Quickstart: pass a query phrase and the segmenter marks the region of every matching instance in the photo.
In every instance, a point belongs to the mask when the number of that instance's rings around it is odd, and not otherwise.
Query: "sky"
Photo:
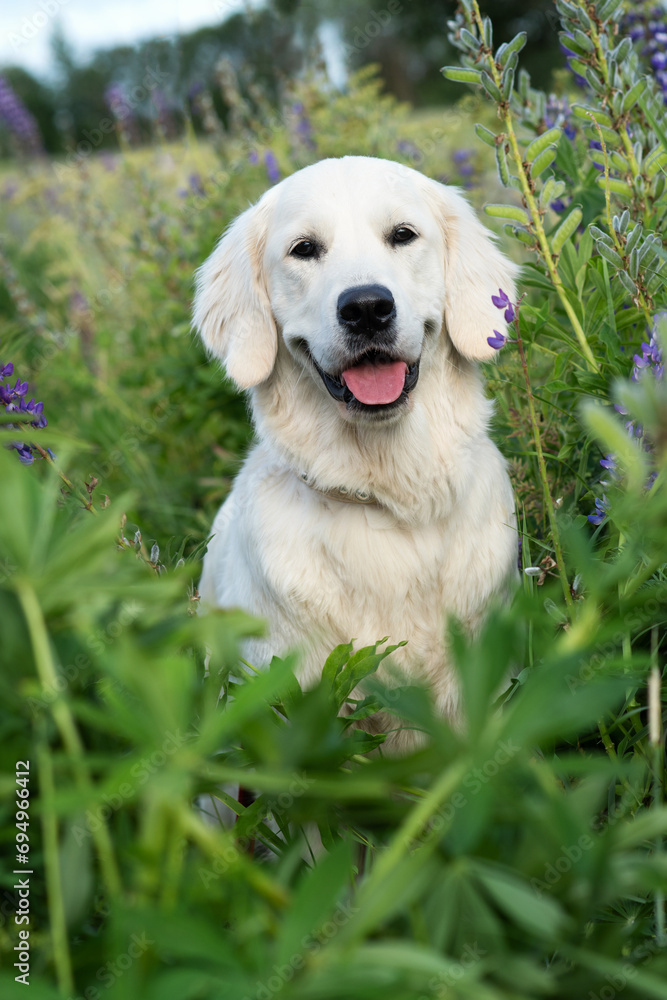
[[[48,80],[53,69],[50,51],[50,40],[55,24],[59,22],[77,57],[85,59],[96,49],[135,42],[152,37],[190,31],[200,27],[217,23],[254,0],[147,0],[4,0],[0,6],[0,66],[20,65],[41,79]]]

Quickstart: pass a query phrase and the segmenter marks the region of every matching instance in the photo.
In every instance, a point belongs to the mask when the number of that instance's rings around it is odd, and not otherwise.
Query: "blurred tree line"
[[[225,124],[233,112],[225,98],[225,74],[233,70],[250,99],[277,102],[284,80],[328,60],[352,71],[368,63],[378,63],[387,91],[417,106],[447,104],[460,95],[439,73],[439,67],[451,60],[447,38],[447,22],[457,7],[451,0],[269,0],[264,6],[234,13],[216,24],[178,37],[157,38],[135,46],[121,46],[96,52],[86,63],[77,62],[65,37],[56,29],[52,41],[57,76],[50,85],[19,67],[7,67],[1,75],[35,121],[46,153],[64,153],[87,141],[100,148],[115,147],[119,129],[133,142],[145,141],[158,130],[166,139],[180,135],[187,119],[198,132],[205,128],[209,109]],[[560,59],[553,0],[487,0],[481,5],[493,20],[498,42],[526,29],[529,40],[524,62],[538,85],[548,86],[551,71]],[[13,152],[10,121],[3,119],[0,106],[0,155]]]

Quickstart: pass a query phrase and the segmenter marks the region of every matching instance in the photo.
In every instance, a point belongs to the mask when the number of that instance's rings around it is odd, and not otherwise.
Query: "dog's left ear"
[[[247,389],[264,381],[273,371],[277,350],[277,333],[262,268],[262,259],[271,209],[271,200],[265,197],[238,217],[224,234],[209,257],[196,273],[196,289],[193,312],[193,326],[198,330],[205,345],[211,353],[223,360],[228,374],[241,389]]]
[[[504,333],[506,329],[503,313],[493,305],[490,297],[502,289],[514,303],[516,295],[514,276],[519,268],[497,248],[494,234],[481,224],[470,205],[457,189],[431,180],[429,184],[430,196],[436,203],[443,229],[445,242],[445,320],[448,333],[454,345],[461,355],[472,360],[488,360],[497,354],[486,341],[495,330]]]

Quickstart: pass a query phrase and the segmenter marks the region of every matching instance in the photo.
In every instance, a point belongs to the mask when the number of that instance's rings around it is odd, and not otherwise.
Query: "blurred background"
[[[149,142],[157,128],[165,138],[177,138],[190,126],[197,134],[206,130],[209,103],[224,126],[233,110],[225,96],[224,75],[234,72],[244,97],[279,104],[283,83],[318,68],[336,90],[345,90],[349,74],[368,64],[376,64],[386,92],[417,107],[437,107],[457,99],[460,93],[440,76],[439,68],[453,58],[447,42],[447,22],[457,5],[449,0],[192,0],[165,3],[160,0],[102,0],[92,5],[83,0],[14,0],[0,11],[0,156],[68,153],[93,133],[96,149],[116,149],[119,130],[112,124],[100,133],[100,123],[111,114],[114,123],[125,122],[125,138],[134,145]],[[493,21],[497,35],[509,39],[522,29],[528,32],[528,46],[521,58],[537,85],[546,87],[559,53],[553,0],[490,0],[483,8]]]

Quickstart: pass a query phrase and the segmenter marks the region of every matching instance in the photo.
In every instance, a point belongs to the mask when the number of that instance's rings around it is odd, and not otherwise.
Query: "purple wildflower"
[[[509,298],[505,292],[501,289],[499,289],[499,294],[496,296],[492,296],[492,302],[496,308],[500,309],[504,309],[508,307],[511,303]]]
[[[313,131],[311,123],[305,112],[304,105],[299,102],[292,105],[292,111],[298,116],[295,128],[296,137],[300,143],[308,149],[315,150],[316,144],[313,135]]]
[[[5,76],[0,75],[0,120],[8,129],[15,139],[21,151],[28,154],[41,153],[43,148],[41,137],[37,123],[35,119],[12,88]]]
[[[589,522],[597,526],[603,523],[607,518],[609,507],[609,503],[605,495],[601,498],[603,499],[595,498],[595,510],[593,514],[588,515]]]
[[[272,150],[266,150],[264,157],[264,161],[268,178],[271,183],[274,184],[280,180],[281,174],[276,157]]]
[[[501,289],[499,289],[499,296],[492,296],[492,301],[495,307],[499,309],[504,309],[504,319],[508,324],[514,321],[516,315],[514,306],[505,292]]]
[[[419,162],[422,158],[422,154],[418,147],[411,141],[402,139],[397,142],[397,151],[406,158],[410,159],[415,163]]]
[[[667,312],[660,312],[655,314],[649,340],[641,344],[641,354],[635,354],[633,359],[634,363],[630,378],[635,383],[647,377],[648,371],[656,381],[662,381],[664,377],[664,367],[661,346],[658,337],[658,328],[660,323],[667,319]],[[626,432],[630,438],[639,442],[646,452],[652,453],[652,445],[644,436],[644,427],[630,418],[625,424]],[[607,503],[606,497],[603,496],[603,501],[595,500],[596,511],[587,517],[593,525],[600,525],[606,517]],[[600,460],[600,465],[614,477],[617,473],[616,457],[610,453]],[[628,416],[628,410],[621,404],[615,404],[614,409],[622,416]],[[650,489],[655,481],[656,473],[652,472],[647,481],[646,490]],[[609,483],[603,481],[604,486]]]
[[[107,87],[104,93],[105,101],[111,112],[117,120],[122,122],[132,118],[132,108],[121,84],[113,82]]]
[[[495,337],[487,337],[487,342],[494,350],[498,350],[502,348],[507,342],[507,337],[495,330],[494,331]]]
[[[11,362],[6,364],[0,363],[0,405],[4,405],[6,413],[24,414],[33,419],[3,425],[7,429],[20,429],[28,424],[34,428],[39,429],[47,426],[47,420],[43,412],[43,403],[35,401],[34,396],[27,402],[28,381],[22,382],[18,376],[13,386],[8,382],[1,381],[14,373],[14,367]],[[24,465],[29,465],[41,456],[34,446],[15,441],[8,444],[9,448],[17,451],[19,459]]]
[[[546,106],[544,118],[544,122],[548,129],[555,126],[562,127],[565,135],[572,141],[576,136],[576,129],[570,119],[571,111],[566,98],[559,98],[554,94],[550,94]]]

